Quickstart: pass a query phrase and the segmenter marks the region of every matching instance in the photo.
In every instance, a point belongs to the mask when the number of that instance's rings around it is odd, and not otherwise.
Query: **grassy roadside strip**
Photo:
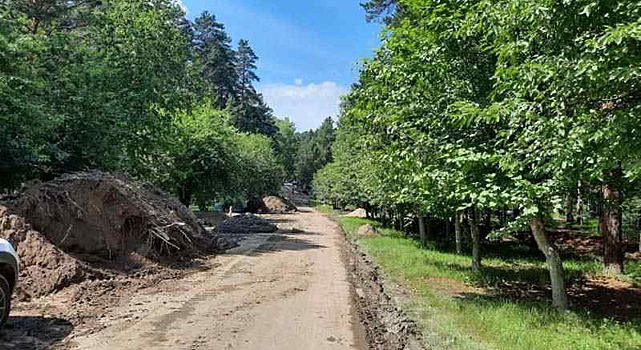
[[[621,349],[641,349],[641,324],[623,324],[573,311],[559,312],[549,307],[547,302],[536,302],[531,299],[503,298],[492,295],[490,285],[502,279],[516,282],[520,279],[546,279],[545,266],[541,261],[514,256],[504,259],[489,257],[484,260],[485,269],[477,274],[469,270],[471,258],[439,250],[434,247],[422,248],[412,239],[397,231],[381,227],[379,223],[364,219],[340,217],[330,207],[317,207],[322,213],[334,216],[342,226],[349,239],[355,242],[377,262],[386,277],[403,287],[410,295],[410,301],[402,306],[408,314],[414,317],[421,329],[426,347],[432,349]],[[370,224],[378,228],[383,234],[375,237],[357,238],[355,233],[362,224]],[[579,274],[592,268],[591,264],[581,261],[569,261],[566,265],[569,274]]]

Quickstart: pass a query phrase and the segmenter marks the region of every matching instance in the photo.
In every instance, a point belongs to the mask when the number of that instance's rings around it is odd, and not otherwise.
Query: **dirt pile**
[[[268,212],[272,214],[281,214],[295,212],[299,209],[295,206],[292,202],[286,198],[277,196],[269,196],[262,199]]]
[[[278,227],[269,221],[252,214],[242,214],[244,215],[235,216],[222,222],[218,227],[218,233],[272,233],[277,231]]]
[[[21,261],[20,282],[16,291],[16,295],[19,300],[26,300],[60,290],[70,285],[89,279],[96,279],[104,277],[104,273],[69,255],[56,247],[37,231],[32,230],[22,217],[6,214],[7,207],[0,206],[0,237],[7,239],[12,242],[18,253]]]
[[[71,174],[46,183],[34,183],[19,196],[0,202],[0,237],[6,238],[16,247],[21,259],[21,277],[19,293],[25,299],[44,295],[88,279],[101,279],[117,273],[141,267],[147,259],[155,259],[173,255],[172,259],[190,259],[209,249],[214,240],[197,221],[189,209],[150,186],[130,180],[125,177],[96,172]]]
[[[267,214],[283,214],[296,212],[298,209],[291,201],[284,197],[276,196],[268,196],[261,199],[257,199],[252,201],[248,204],[247,210],[252,213]]]
[[[281,189],[281,196],[289,199],[297,205],[305,206],[309,204],[310,200],[310,195],[300,191],[296,185],[292,183],[285,183]]]
[[[378,235],[378,230],[371,225],[367,224],[368,225],[364,225],[360,226],[357,232],[357,235],[360,236],[373,236]]]
[[[346,217],[363,218],[367,218],[367,212],[365,209],[359,208],[350,213],[344,216]]]

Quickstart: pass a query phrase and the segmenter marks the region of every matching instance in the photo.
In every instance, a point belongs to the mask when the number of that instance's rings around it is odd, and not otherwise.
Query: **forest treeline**
[[[154,183],[177,196],[185,204],[197,203],[204,205],[225,201],[229,203],[278,191],[284,180],[294,180],[300,175],[303,187],[308,187],[314,172],[327,162],[329,145],[318,140],[333,138],[333,125],[331,121],[318,131],[298,133],[290,119],[277,120],[253,85],[260,80],[256,72],[258,57],[246,39],[234,45],[223,24],[212,14],[204,12],[192,22],[173,0],[116,0],[40,1],[6,0],[0,6],[0,192],[16,189],[28,179],[48,180],[63,173],[91,169],[123,172]],[[306,149],[310,154],[299,154],[299,148]]]
[[[549,238],[548,231],[555,225],[553,217],[561,212],[571,221],[593,209],[598,213],[600,230],[604,239],[603,272],[613,274],[624,273],[622,222],[625,207],[638,204],[641,157],[641,1],[545,0],[481,0],[477,1],[373,0],[364,5],[370,20],[381,20],[387,24],[382,43],[374,58],[364,63],[358,82],[343,102],[336,139],[332,148],[333,160],[315,176],[314,187],[317,198],[336,207],[363,206],[376,218],[402,226],[406,220],[417,220],[421,242],[440,239],[452,224],[457,248],[461,252],[462,227],[469,227],[473,242],[473,269],[482,265],[482,223],[496,217],[502,223],[489,237],[516,232],[531,232],[549,264],[555,306],[567,308],[563,268],[559,251]]]

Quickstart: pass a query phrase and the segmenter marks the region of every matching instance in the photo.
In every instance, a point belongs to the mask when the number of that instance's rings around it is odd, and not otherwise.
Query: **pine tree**
[[[257,68],[256,64],[258,59],[258,57],[250,46],[249,41],[245,39],[241,39],[238,44],[237,57],[237,75],[239,79],[238,85],[239,89],[239,96],[241,103],[247,103],[248,100],[256,99],[256,91],[253,86],[253,82],[259,82],[260,79],[255,72]]]
[[[224,25],[216,20],[216,16],[205,11],[195,20],[194,27],[194,36],[193,45],[202,70],[203,77],[207,82],[214,93],[217,107],[225,107],[231,99],[235,97],[237,93],[237,83],[236,54],[231,46],[231,39],[225,31]]]
[[[401,17],[400,12],[402,12],[400,5],[397,0],[370,0],[366,2],[361,4],[366,13],[366,18],[368,22],[371,22],[381,20],[385,23],[389,25],[394,24]]]
[[[277,134],[278,130],[276,126],[272,111],[265,103],[261,94],[257,92],[253,85],[254,82],[261,81],[256,73],[258,57],[250,46],[248,40],[240,39],[236,56],[237,95],[237,99],[232,102],[232,106],[234,118],[234,124],[239,130],[251,133],[258,133],[273,137]]]

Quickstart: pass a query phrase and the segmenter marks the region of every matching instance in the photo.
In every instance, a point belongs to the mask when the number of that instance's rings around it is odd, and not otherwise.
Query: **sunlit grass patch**
[[[379,223],[365,219],[338,217],[349,239],[357,239],[358,244],[376,261],[385,275],[411,292],[411,299],[403,308],[417,320],[423,334],[426,347],[433,349],[533,349],[537,350],[566,349],[641,349],[641,323],[637,321],[625,323],[619,323],[582,309],[562,312],[552,308],[546,290],[549,286],[549,274],[544,259],[535,252],[528,252],[521,247],[502,245],[485,248],[484,268],[477,273],[470,270],[471,260],[470,256],[462,256],[436,246],[421,247],[415,239],[397,231],[382,228]],[[597,259],[573,258],[564,262],[569,283],[579,280],[587,276],[599,276],[602,263]],[[355,233],[362,224],[372,224],[383,233],[373,237],[356,237]],[[638,260],[627,264],[628,272],[635,273],[641,270]]]
[[[333,214],[334,212],[334,211],[331,206],[327,205],[319,205],[314,207],[321,213],[324,214]]]

